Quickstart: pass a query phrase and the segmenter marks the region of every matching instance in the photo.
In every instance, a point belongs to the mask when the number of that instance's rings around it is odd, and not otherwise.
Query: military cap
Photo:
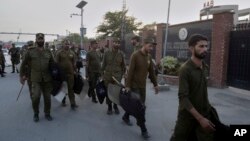
[[[32,41],[28,41],[27,44],[29,46],[33,45],[35,43]]]
[[[156,41],[152,38],[147,38],[145,39],[144,40],[144,44],[150,44],[157,45]]]
[[[96,40],[94,40],[90,41],[90,43],[91,45],[96,44],[98,44]]]
[[[138,42],[142,41],[140,40],[142,39],[138,36],[135,36],[130,39],[132,40],[136,40]]]
[[[44,38],[44,34],[42,33],[37,33],[36,36],[37,40],[39,38]]]

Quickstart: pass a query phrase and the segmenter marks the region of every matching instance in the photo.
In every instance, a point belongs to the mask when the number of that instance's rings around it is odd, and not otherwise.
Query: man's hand
[[[126,92],[129,92],[131,89],[128,87],[125,88]]]
[[[211,121],[206,118],[201,118],[199,121],[199,122],[203,129],[207,132],[211,132],[215,131],[215,126]]]
[[[22,76],[21,78],[20,76],[20,82],[23,86],[25,83],[26,78],[27,80],[26,76]]]
[[[155,94],[158,94],[159,90],[159,87],[157,86],[154,87],[155,91]]]

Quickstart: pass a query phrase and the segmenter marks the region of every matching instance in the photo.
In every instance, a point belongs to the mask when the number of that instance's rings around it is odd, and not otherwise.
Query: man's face
[[[137,43],[137,41],[132,39],[131,42],[132,46],[135,46]]]
[[[95,43],[91,45],[91,47],[94,51],[95,50],[98,48],[98,44],[96,43]]]
[[[114,50],[115,49],[119,49],[120,47],[120,42],[114,42],[113,45]]]
[[[44,38],[38,38],[37,37],[36,42],[38,46],[39,47],[43,47],[44,45],[44,41],[45,43]]]
[[[208,48],[208,44],[207,41],[203,41],[204,40],[197,42],[197,43],[194,48],[192,52],[196,58],[200,59],[200,60],[205,58],[208,52],[207,53]]]
[[[69,49],[70,47],[70,42],[69,41],[65,41],[64,44],[64,49]]]
[[[150,53],[153,49],[154,46],[156,46],[150,43],[146,43],[148,44],[144,44],[144,46],[146,53]]]

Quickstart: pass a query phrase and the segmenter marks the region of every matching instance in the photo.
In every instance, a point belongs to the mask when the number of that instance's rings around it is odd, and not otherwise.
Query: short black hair
[[[200,34],[195,34],[193,35],[189,38],[189,39],[188,43],[189,47],[193,47],[198,43],[196,42],[203,41],[208,41],[207,37],[204,36]]]
[[[138,42],[142,41],[140,40],[142,39],[138,36],[135,36],[130,39],[132,40],[136,40]]]

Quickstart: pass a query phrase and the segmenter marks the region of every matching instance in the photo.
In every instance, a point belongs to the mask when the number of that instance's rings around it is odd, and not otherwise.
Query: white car
[[[5,61],[5,66],[11,66],[12,65],[11,60],[11,58],[9,54],[8,53],[8,49],[2,49],[6,62]]]

